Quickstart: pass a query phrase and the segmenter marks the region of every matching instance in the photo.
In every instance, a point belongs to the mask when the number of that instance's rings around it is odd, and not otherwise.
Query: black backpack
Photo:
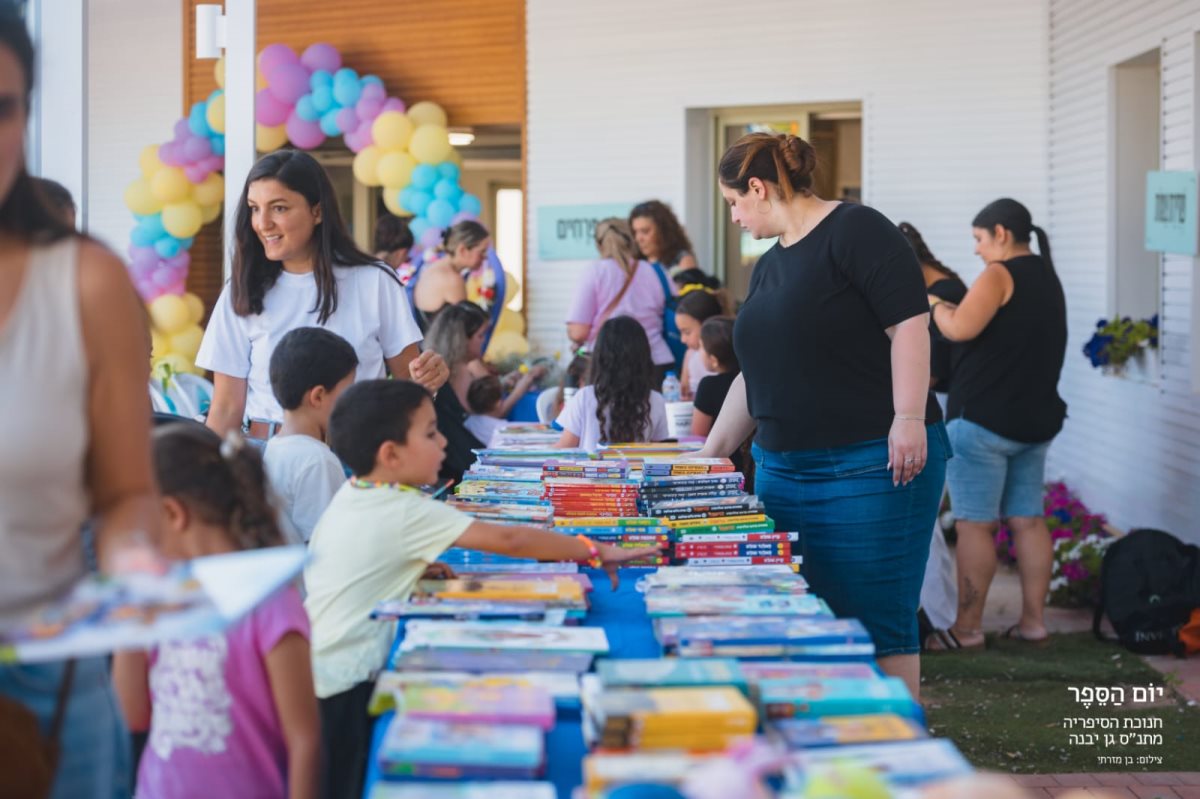
[[[1143,654],[1183,654],[1178,632],[1188,620],[1193,609],[1200,607],[1200,547],[1186,544],[1166,532],[1152,529],[1136,529],[1110,544],[1103,557],[1100,581],[1100,600],[1094,615],[1093,632],[1098,639],[1107,640],[1100,632],[1101,619],[1107,615],[1117,635],[1117,641],[1133,652]]]

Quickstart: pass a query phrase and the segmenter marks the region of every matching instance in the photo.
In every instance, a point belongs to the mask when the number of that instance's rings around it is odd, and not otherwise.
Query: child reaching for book
[[[330,421],[331,446],[355,476],[338,491],[310,539],[311,561],[305,570],[306,606],[312,623],[315,688],[320,701],[325,761],[329,767],[322,781],[324,796],[359,797],[372,730],[367,708],[376,674],[384,668],[397,624],[370,619],[371,610],[382,600],[406,600],[427,568],[446,548],[457,547],[543,560],[587,561],[607,569],[615,586],[617,564],[654,555],[658,548],[623,549],[592,543],[589,539],[528,527],[483,523],[425,495],[414,487],[435,482],[444,457],[445,439],[438,430],[436,412],[428,391],[405,380],[374,380],[355,384],[339,400]]]
[[[314,799],[319,768],[319,716],[313,688],[309,643],[309,623],[297,590],[289,585],[223,634],[163,645],[148,653],[122,652],[114,656],[113,681],[130,729],[150,731],[138,772],[136,795],[141,799],[176,799],[243,796]],[[267,482],[259,454],[234,433],[223,442],[214,432],[197,425],[172,424],[157,430],[153,442],[155,468],[162,495],[162,553],[180,559],[279,545],[283,540],[267,492]]]
[[[494,433],[502,426],[515,405],[546,372],[545,367],[539,365],[531,368],[518,376],[509,394],[505,397],[502,381],[498,376],[490,375],[474,379],[469,386],[467,392],[467,404],[471,413],[465,421],[466,428],[480,441],[486,444],[490,442]]]
[[[281,506],[284,534],[295,543],[307,543],[318,519],[346,479],[342,465],[325,442],[330,415],[337,399],[355,380],[358,361],[354,348],[343,337],[322,328],[304,327],[292,330],[281,338],[271,357],[269,374],[273,392],[283,411],[283,423],[278,433],[268,440],[264,453],[264,462],[268,477]]]
[[[665,403],[662,395],[654,389],[654,368],[648,339],[641,325],[631,317],[619,316],[605,321],[594,344],[586,386],[578,390],[566,403],[555,423],[564,431],[555,445],[560,448],[581,448],[592,451],[602,442],[650,442],[666,440],[669,436]]]
[[[684,357],[680,379],[683,399],[690,400],[694,397],[700,381],[711,374],[700,351],[700,328],[706,320],[724,313],[720,297],[716,291],[703,285],[694,284],[682,287],[675,311],[675,319],[681,339],[688,349]]]

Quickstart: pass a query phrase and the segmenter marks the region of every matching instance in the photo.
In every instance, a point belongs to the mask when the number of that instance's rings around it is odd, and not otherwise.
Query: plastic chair
[[[537,416],[539,423],[548,424],[553,422],[555,417],[553,412],[559,390],[558,386],[545,389],[539,393],[536,403]]]
[[[178,415],[176,408],[166,395],[162,392],[160,388],[152,382],[148,386],[149,395],[151,400],[153,411],[166,414]]]

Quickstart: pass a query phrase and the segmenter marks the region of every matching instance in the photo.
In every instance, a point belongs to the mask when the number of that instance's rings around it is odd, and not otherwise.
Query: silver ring
[[[916,463],[915,459],[911,458],[909,458],[904,460],[904,463],[907,464]]]

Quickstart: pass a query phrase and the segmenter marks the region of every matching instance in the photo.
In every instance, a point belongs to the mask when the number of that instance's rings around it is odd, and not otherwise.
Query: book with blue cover
[[[808,585],[803,577],[797,574],[787,565],[767,565],[751,568],[739,567],[709,568],[678,566],[660,568],[654,573],[643,577],[638,584],[638,589],[647,592],[651,590],[723,586],[756,586],[765,590],[783,593],[805,593]]]
[[[379,780],[373,786],[368,799],[557,799],[557,792],[553,783],[528,781],[498,781],[430,784],[421,783],[394,782]]]
[[[795,753],[793,762],[785,771],[787,788],[803,790],[807,775],[840,762],[850,761],[873,769],[878,772],[893,790],[918,787],[930,783],[973,773],[973,768],[951,741],[944,739],[927,739],[922,740],[830,747],[800,750]]]
[[[928,734],[922,726],[912,719],[889,713],[847,716],[825,716],[813,718],[788,718],[775,720],[769,725],[789,749],[801,749],[896,741],[917,740],[927,738]]]
[[[378,675],[368,706],[368,712],[372,715],[379,715],[395,708],[395,694],[410,686],[425,685],[456,686],[478,682],[495,685],[507,683],[539,687],[549,693],[557,706],[567,708],[578,707],[580,702],[580,688],[579,675],[571,672],[536,671],[473,673],[462,671],[383,671]]]
[[[757,698],[764,717],[770,719],[827,716],[843,716],[888,713],[914,719],[924,718],[920,708],[911,695],[902,679],[893,676],[866,680],[828,679],[810,680],[764,680],[757,684]]]
[[[399,671],[463,671],[475,673],[504,672],[515,672],[519,673],[545,671],[578,674],[588,671],[594,658],[590,653],[486,649],[475,650],[455,649],[431,649],[396,652],[390,667]]]
[[[651,618],[677,616],[785,616],[833,618],[834,614],[823,600],[813,594],[770,594],[746,592],[737,587],[720,587],[696,590],[657,591],[646,594],[647,613]]]
[[[630,687],[696,687],[725,685],[741,688],[746,687],[746,679],[737,660],[722,658],[657,658],[653,659],[602,659],[596,662],[596,672],[605,688]]]
[[[555,704],[549,693],[539,686],[502,679],[479,679],[456,685],[427,683],[405,686],[397,692],[395,699],[398,711],[412,718],[496,724],[530,724],[549,731],[555,724]]]
[[[485,773],[499,777],[510,771],[513,775],[534,776],[542,767],[544,760],[544,736],[541,728],[531,725],[507,724],[503,725],[419,719],[397,714],[389,724],[377,754],[380,770],[388,776],[443,776],[454,779],[454,772],[465,775]]]
[[[713,642],[734,643],[746,645],[854,644],[871,642],[869,634],[858,620],[813,617],[771,618],[757,618],[742,616],[724,616],[720,617],[665,617],[654,622],[663,643],[676,642],[681,645],[694,645]]]
[[[564,652],[603,654],[608,652],[609,646],[604,628],[594,627],[555,627],[530,623],[514,622],[498,623],[413,620],[406,623],[404,639],[400,647],[401,653],[425,649],[473,650],[526,650],[539,653]]]

